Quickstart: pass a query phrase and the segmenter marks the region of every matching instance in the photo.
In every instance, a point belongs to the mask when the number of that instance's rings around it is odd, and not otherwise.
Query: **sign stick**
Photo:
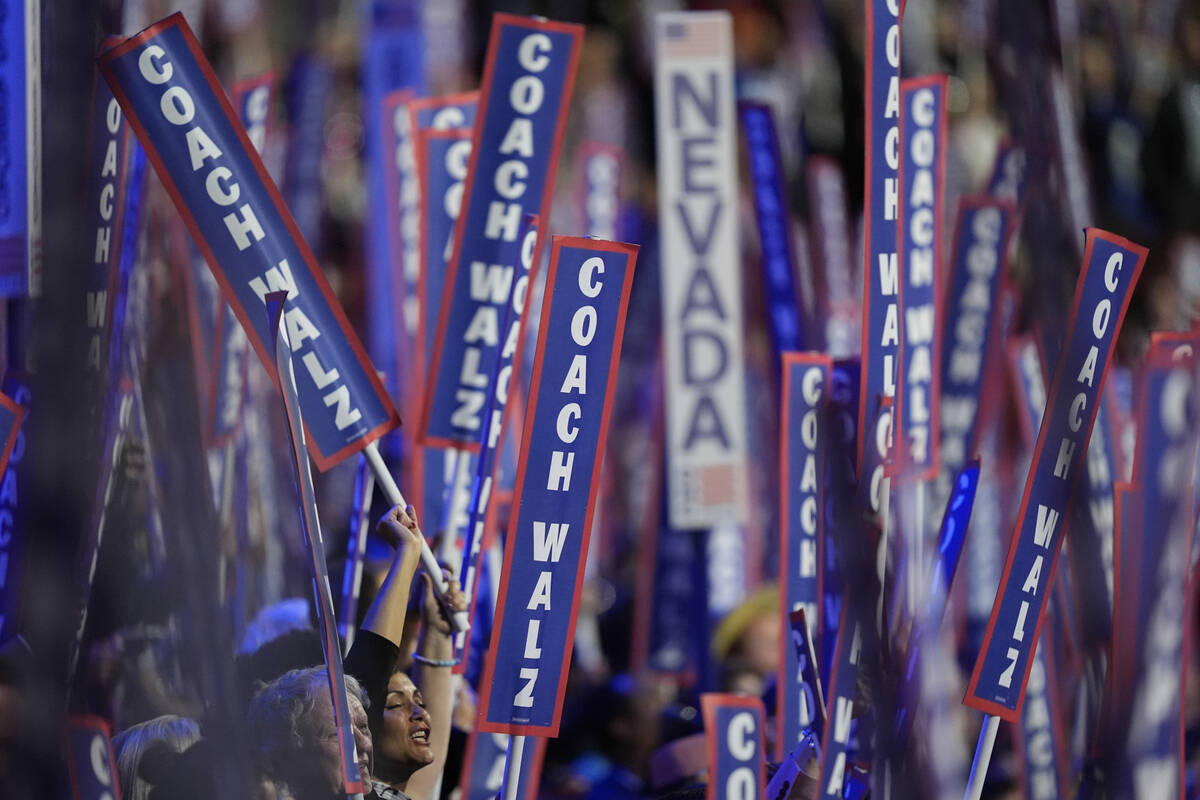
[[[453,517],[456,500],[464,493],[469,493],[473,475],[464,460],[469,459],[469,452],[463,448],[453,447],[448,449],[451,472],[451,479],[446,485],[440,517],[442,536],[437,555],[444,563],[454,563],[459,560],[455,558],[458,538],[454,533]],[[464,577],[461,571],[457,576],[462,583]],[[465,538],[469,539],[470,535],[469,530]]]
[[[374,476],[365,457],[360,460],[357,470],[353,510],[351,520],[351,537],[348,548],[348,557],[344,572],[341,622],[339,627],[345,653],[349,653],[356,632],[355,623],[358,600],[360,595],[367,539],[369,532],[369,517],[375,482]]]
[[[377,443],[373,441],[364,448],[363,452],[375,475],[375,479],[380,485],[390,504],[407,507],[406,501],[378,450]],[[449,583],[445,580],[440,564],[426,542],[422,541],[421,556],[421,563],[433,581],[436,593],[440,602],[444,602]],[[462,632],[470,629],[467,612],[458,612],[453,615],[452,622],[456,631]]]
[[[985,714],[983,724],[977,744],[966,791],[964,796],[965,800],[980,800],[999,725],[1000,717],[995,715]]]
[[[924,568],[925,513],[927,481],[921,480],[915,485],[915,506],[912,545],[908,570],[908,593],[910,614],[915,617],[922,606],[921,589],[925,585]]]
[[[519,791],[520,773],[526,737],[522,735],[511,735],[509,739],[505,765],[505,773],[500,795],[501,800],[518,800]]]

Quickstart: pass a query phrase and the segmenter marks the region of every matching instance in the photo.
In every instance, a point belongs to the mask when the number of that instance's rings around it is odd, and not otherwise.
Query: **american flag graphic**
[[[731,463],[686,467],[680,471],[681,492],[686,506],[694,508],[709,508],[736,504],[739,496],[738,486],[741,479],[740,465]]]
[[[666,58],[726,58],[732,56],[730,23],[728,15],[723,12],[713,13],[690,13],[679,15],[671,15],[660,21],[659,56]]]

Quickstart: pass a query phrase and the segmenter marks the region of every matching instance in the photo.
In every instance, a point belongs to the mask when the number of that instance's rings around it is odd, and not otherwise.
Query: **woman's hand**
[[[425,594],[423,606],[423,625],[428,633],[435,632],[447,637],[451,636],[454,631],[451,620],[454,613],[468,610],[468,600],[450,568],[444,568],[443,573],[448,586],[445,604],[440,603],[434,593],[432,578],[427,573],[422,575],[425,582]]]
[[[420,561],[421,549],[424,543],[423,536],[417,522],[415,509],[410,505],[404,510],[398,505],[391,508],[380,520],[377,527],[377,533],[387,542],[396,548],[395,558],[414,573]]]

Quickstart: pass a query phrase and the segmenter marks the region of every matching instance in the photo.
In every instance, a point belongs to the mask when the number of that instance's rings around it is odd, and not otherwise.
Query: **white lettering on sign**
[[[1189,427],[1189,417],[1193,415],[1196,389],[1193,363],[1184,368],[1174,368],[1166,375],[1157,406],[1152,411],[1162,428],[1164,452],[1156,454],[1154,469],[1147,469],[1141,480],[1155,485],[1147,490],[1156,496],[1164,529],[1156,534],[1164,541],[1158,564],[1147,565],[1146,576],[1153,575],[1149,613],[1138,657],[1141,663],[1133,701],[1125,757],[1138,766],[1136,780],[1175,787],[1179,780],[1175,763],[1167,768],[1146,755],[1154,753],[1161,731],[1177,724],[1182,681],[1184,634],[1179,622],[1185,615],[1189,539],[1192,533],[1190,522],[1191,475],[1196,453],[1196,435]],[[1174,796],[1174,789],[1158,796]]]
[[[392,155],[393,166],[398,177],[397,185],[401,250],[401,267],[406,286],[416,286],[420,278],[420,258],[421,252],[420,187],[417,179],[412,127],[408,105],[404,103],[397,103],[392,112],[392,129],[395,139],[395,151]],[[402,311],[405,329],[411,338],[417,334],[421,313],[419,297],[413,292],[406,292],[404,298]]]
[[[558,448],[551,451],[547,491],[570,492],[576,449],[570,446],[575,444],[579,431],[578,423],[582,408],[575,398],[586,396],[589,355],[585,348],[591,343],[596,329],[596,308],[585,303],[576,310],[571,327],[571,338],[577,349],[559,387],[560,405],[555,426]],[[519,674],[529,682],[516,694],[512,705],[521,707],[523,697],[532,705],[532,692],[539,673],[540,666],[534,653],[540,654],[541,649],[538,637],[542,620],[551,617],[551,591],[554,569],[559,562],[571,531],[568,523],[533,520],[532,525],[533,561],[543,566],[525,607],[528,612],[523,658],[532,661],[530,666],[521,668]],[[584,260],[578,270],[576,286],[584,298],[597,298],[605,285],[603,280],[604,260],[594,256]],[[533,246],[529,241],[521,258],[526,270],[522,278],[527,279],[528,265],[531,261]],[[575,323],[582,317],[592,319],[590,326]],[[543,387],[553,378],[542,374]],[[524,302],[525,291],[521,291],[520,301]],[[583,453],[585,459],[593,454]]]
[[[801,376],[799,388],[804,402],[808,407],[799,423],[799,435],[804,448],[804,458],[800,468],[798,491],[800,531],[802,535],[799,553],[791,556],[798,577],[805,580],[815,579],[817,575],[817,540],[819,509],[818,475],[819,467],[817,462],[820,428],[819,416],[825,390],[823,369],[814,366],[806,368]],[[807,619],[818,620],[816,603],[807,603],[804,609]],[[791,611],[798,610],[801,604],[795,604]]]
[[[833,712],[829,721],[832,726],[831,734],[834,742],[838,745],[836,758],[829,772],[829,776],[823,791],[825,795],[833,794],[841,798],[843,793],[846,765],[846,750],[849,744],[851,723],[853,716],[853,696],[837,695],[834,699]],[[854,623],[849,660],[850,665],[857,665],[861,649],[861,633],[858,623]]]
[[[341,432],[361,420],[361,412],[355,405],[336,368],[323,365],[311,344],[322,335],[301,307],[294,304],[299,295],[288,261],[284,259],[249,281],[250,288],[265,304],[265,295],[272,291],[287,291],[283,317],[292,351],[306,367],[301,374],[307,374],[315,387],[322,391],[322,401],[333,413],[334,425]],[[204,177],[205,192],[213,203],[220,206],[233,206],[241,196],[240,187],[230,168],[218,161],[225,155],[195,118],[195,102],[183,86],[168,86],[162,95],[160,107],[167,121],[180,127],[188,126],[184,132],[193,172],[207,171]],[[244,203],[223,217],[228,233],[239,251],[244,251],[262,241],[266,235],[251,204]],[[173,66],[160,46],[151,44],[143,50],[138,59],[139,73],[151,85],[166,85],[173,77]]]
[[[266,142],[267,126],[269,114],[270,87],[266,85],[254,87],[243,100],[245,111],[243,120],[248,137],[256,150],[262,154]]]
[[[1047,449],[1039,455],[1040,461],[1030,466],[1029,481],[1034,481],[1047,457],[1053,460],[1052,478],[1066,482],[1082,455],[1092,417],[1087,405],[1101,388],[1099,382],[1107,357],[1101,362],[1102,339],[1108,332],[1113,302],[1124,260],[1122,251],[1116,250],[1108,258],[1103,271],[1103,285],[1108,294],[1099,298],[1091,308],[1080,305],[1075,321],[1088,322],[1079,333],[1079,346],[1087,346],[1082,365],[1062,361],[1055,376],[1057,396],[1066,399],[1066,427],[1059,429],[1042,431],[1038,439]],[[1007,634],[1013,643],[1023,642],[1036,626],[1051,571],[1063,510],[1038,502],[1032,536],[1034,556],[1021,580],[1020,589],[1021,595],[1017,617]],[[1043,390],[1038,390],[1042,371],[1037,366],[1036,351],[1031,343],[1025,347],[1020,359],[1020,368],[1031,389],[1031,400],[1034,406],[1045,403]],[[1021,649],[1009,645],[1005,650],[1008,664],[997,679],[998,686],[1007,689],[1012,688]],[[1069,494],[1059,486],[1050,493],[1065,503]],[[1027,519],[1021,519],[1016,535],[1020,536]],[[1045,415],[1053,415],[1057,409],[1046,408]],[[1026,507],[1025,516],[1032,512]]]
[[[586,160],[584,167],[586,191],[584,200],[587,229],[588,235],[607,240],[613,240],[617,238],[616,230],[619,207],[619,190],[620,162],[612,153],[600,151],[593,154]]]
[[[113,241],[115,220],[121,209],[116,208],[119,174],[118,153],[119,134],[121,130],[121,111],[117,101],[112,99],[105,110],[103,131],[94,131],[92,135],[105,137],[104,155],[99,166],[98,194],[94,201],[98,204],[99,219],[96,228],[93,255],[93,268],[108,266],[112,257],[119,251],[118,243]],[[99,371],[103,362],[102,343],[108,312],[108,295],[107,288],[86,292],[86,316],[88,335],[87,364],[88,370]]]
[[[748,711],[739,711],[730,718],[725,733],[725,745],[728,752],[736,761],[741,762],[730,771],[726,778],[723,796],[729,800],[752,800],[757,797],[758,777],[754,762],[758,753],[758,728],[756,716]]]
[[[934,376],[935,298],[935,262],[937,222],[935,165],[937,161],[937,146],[935,127],[938,119],[935,92],[928,88],[920,88],[910,94],[909,117],[916,128],[907,144],[906,167],[914,169],[911,187],[905,200],[905,276],[906,286],[915,291],[907,297],[916,297],[916,290],[928,294],[923,303],[905,301],[904,337],[905,341],[903,442],[907,461],[921,466],[930,462],[929,445],[932,424],[930,398]]]

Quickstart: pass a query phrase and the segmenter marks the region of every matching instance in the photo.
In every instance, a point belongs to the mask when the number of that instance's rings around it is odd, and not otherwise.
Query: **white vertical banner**
[[[667,424],[667,450],[670,524],[677,529],[707,528],[720,523],[746,522],[746,451],[740,255],[737,226],[737,153],[731,18],[726,12],[674,12],[655,15],[655,92]]]

